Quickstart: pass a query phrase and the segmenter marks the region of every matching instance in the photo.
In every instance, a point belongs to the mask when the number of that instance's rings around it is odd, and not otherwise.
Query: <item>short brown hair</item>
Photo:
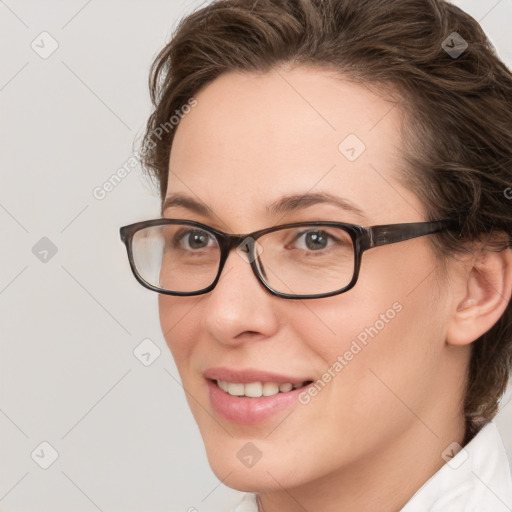
[[[461,221],[460,233],[433,236],[434,245],[440,256],[464,250],[464,243],[498,231],[507,234],[505,242],[494,250],[504,250],[510,243],[512,228],[512,209],[506,191],[512,182],[512,74],[499,58],[479,24],[470,16],[450,3],[439,0],[219,0],[189,15],[179,23],[171,40],[156,57],[150,74],[150,94],[155,108],[148,121],[142,145],[143,166],[158,182],[162,199],[166,194],[170,153],[175,129],[158,130],[201,89],[223,73],[231,71],[263,73],[282,65],[307,65],[334,70],[355,81],[393,88],[405,104],[402,136],[403,143],[404,181],[423,201],[429,220],[452,217]],[[510,303],[501,319],[473,344],[464,405],[467,441],[497,413],[499,399],[505,390],[512,364],[512,307]],[[468,46],[459,57],[448,52],[460,35]]]

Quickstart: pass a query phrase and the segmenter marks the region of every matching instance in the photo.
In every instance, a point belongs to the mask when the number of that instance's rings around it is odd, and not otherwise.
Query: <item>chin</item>
[[[284,487],[286,488],[293,487],[287,479],[285,482],[281,476],[282,471],[278,469],[273,471],[262,467],[258,469],[255,467],[251,468],[229,467],[227,465],[209,464],[217,477],[223,484],[233,489],[243,492],[265,492],[278,490]]]
[[[237,444],[236,450],[229,441],[222,445],[218,444],[214,447],[207,447],[207,454],[210,467],[219,480],[229,487],[244,492],[265,492],[278,490],[284,488],[291,488],[304,483],[307,479],[307,475],[298,475],[296,471],[290,470],[297,465],[279,455],[279,449],[273,449],[271,458],[265,458],[263,453],[259,459],[253,444],[249,441],[242,441]],[[243,448],[238,448],[239,443]]]

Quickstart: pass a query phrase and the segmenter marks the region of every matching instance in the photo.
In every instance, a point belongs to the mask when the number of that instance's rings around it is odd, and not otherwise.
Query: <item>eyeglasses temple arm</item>
[[[453,225],[452,221],[446,220],[441,221],[410,223],[384,225],[374,226],[367,229],[367,233],[366,248],[375,247],[394,243],[422,236],[439,232]]]

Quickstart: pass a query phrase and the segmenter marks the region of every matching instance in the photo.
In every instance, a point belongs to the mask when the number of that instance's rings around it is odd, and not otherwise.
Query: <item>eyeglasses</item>
[[[196,221],[177,219],[157,219],[132,224],[120,228],[120,236],[126,247],[131,270],[141,285],[159,293],[178,296],[190,296],[204,294],[214,289],[218,281],[228,256],[233,248],[249,263],[255,276],[271,294],[287,299],[309,299],[333,296],[350,290],[357,282],[363,252],[369,249],[443,231],[452,226],[453,222],[448,220],[382,225],[369,227],[329,221],[318,221],[284,224],[246,234],[228,234]]]

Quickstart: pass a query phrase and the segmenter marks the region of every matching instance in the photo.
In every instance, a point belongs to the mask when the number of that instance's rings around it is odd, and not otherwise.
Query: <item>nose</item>
[[[270,294],[257,279],[253,272],[248,259],[244,256],[244,252],[233,249],[228,256],[216,287],[208,295],[203,318],[203,326],[216,340],[223,344],[236,345],[248,340],[264,339],[273,335],[278,329],[279,325],[277,312],[279,306],[278,301],[283,300]]]

